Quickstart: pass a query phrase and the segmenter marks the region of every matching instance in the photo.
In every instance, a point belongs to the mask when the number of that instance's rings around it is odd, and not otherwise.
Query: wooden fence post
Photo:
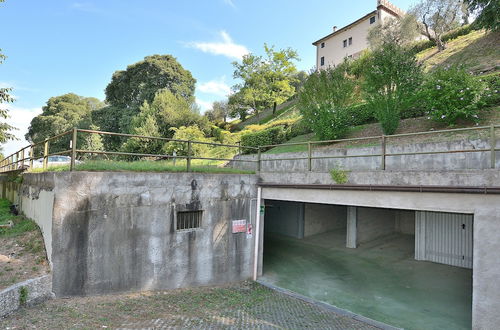
[[[43,169],[47,169],[48,165],[48,159],[49,145],[49,141],[47,140],[45,140],[44,145],[43,163]]]
[[[258,149],[257,162],[257,172],[260,172],[261,170],[261,149],[259,145]]]
[[[74,171],[75,167],[76,159],[77,151],[76,153],[77,139],[77,135],[78,131],[76,127],[73,128],[71,143],[71,154],[70,167],[70,171]]]
[[[192,149],[191,142],[190,140],[186,143],[188,143],[187,160],[187,172],[190,172],[191,170],[191,153]]]
[[[381,170],[385,170],[386,168],[386,136],[384,135],[382,135],[381,142],[381,150],[382,148],[381,157]]]
[[[308,142],[308,171],[312,171],[312,146],[311,142]]]
[[[34,145],[31,145],[30,152],[30,157],[29,155],[30,161],[29,165],[30,167],[31,170],[33,168],[34,158]]]
[[[493,169],[495,168],[496,158],[496,153],[495,148],[496,150],[496,145],[495,126],[493,125],[491,125],[490,130],[490,143],[491,161],[491,168]]]

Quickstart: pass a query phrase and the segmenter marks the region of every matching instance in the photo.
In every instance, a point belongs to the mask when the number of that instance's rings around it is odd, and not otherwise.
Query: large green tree
[[[138,114],[131,118],[130,131],[133,134],[156,137],[172,137],[175,133],[175,128],[195,125],[208,132],[209,128],[208,120],[204,117],[200,116],[199,111],[194,102],[190,101],[167,90],[164,90],[157,93],[157,94],[151,103],[146,102],[141,106]],[[161,152],[163,142],[155,140],[140,138],[130,138],[123,144],[122,149],[129,152],[136,152],[156,154]]]
[[[500,1],[496,0],[465,0],[465,2],[469,7],[469,11],[478,11],[478,16],[473,24],[476,24],[480,27],[496,31],[500,30]]]
[[[89,97],[84,97],[71,93],[59,96],[50,98],[42,109],[42,113],[34,118],[32,120],[25,138],[29,141],[35,143],[43,141],[45,139],[69,130],[74,127],[83,128],[98,128],[92,125],[92,112],[104,107],[104,103],[95,98]],[[53,152],[69,149],[69,135],[65,138],[52,141],[50,151]],[[87,139],[85,138],[78,147],[85,148]],[[95,140],[92,144],[96,145]]]
[[[294,95],[295,91],[294,83],[296,79],[297,70],[294,61],[299,60],[297,52],[290,48],[277,51],[265,44],[264,43],[265,57],[252,54],[248,54],[244,56],[241,63],[237,62],[233,62],[235,70],[233,75],[235,79],[242,79],[241,83],[234,86],[233,89],[238,92],[243,103],[253,108],[257,113],[261,110],[268,108],[272,106],[274,111],[277,105],[284,102],[289,98]]]
[[[15,136],[9,132],[15,128],[5,122],[0,121],[0,144],[4,143],[9,140],[15,139]],[[0,106],[3,103],[9,103],[14,101],[10,94],[12,89],[4,87],[0,89]],[[0,107],[0,113],[0,118],[7,119],[8,117],[8,110],[4,108]],[[2,64],[6,57],[2,54],[0,48],[0,64]],[[4,2],[4,0],[0,0],[0,3]]]
[[[15,139],[15,136],[9,132],[14,128],[6,122],[0,120],[0,144],[4,143],[9,140]],[[10,94],[12,89],[7,87],[0,87],[0,106],[3,103],[9,103],[14,101]],[[9,118],[8,111],[6,108],[0,107],[0,113],[0,118],[5,119]],[[1,65],[6,57],[2,54],[0,48],[0,63]]]
[[[193,99],[196,81],[188,70],[184,69],[180,63],[171,55],[152,55],[144,58],[144,60],[128,66],[126,70],[121,71],[117,71],[113,74],[111,82],[107,86],[105,91],[107,104],[121,108],[139,108],[146,101],[150,103],[152,102],[157,92],[164,89],[168,90],[174,94],[188,100]]]
[[[459,26],[464,14],[463,11],[463,0],[420,0],[410,11],[417,19],[422,24],[421,33],[427,37],[431,41],[435,42],[439,51],[444,50],[446,46],[442,39],[443,35],[448,32]]]
[[[414,15],[410,14],[403,15],[405,16],[394,18],[388,18],[381,24],[377,24],[372,28],[369,31],[367,39],[372,49],[377,48],[386,43],[396,43],[400,45],[407,45],[415,41],[415,40],[419,35],[419,26]]]
[[[205,116],[211,121],[216,121],[218,122],[223,121],[225,124],[227,121],[227,119],[230,114],[230,108],[227,100],[223,100],[221,101],[214,101],[212,104],[212,109],[208,110],[205,112]]]

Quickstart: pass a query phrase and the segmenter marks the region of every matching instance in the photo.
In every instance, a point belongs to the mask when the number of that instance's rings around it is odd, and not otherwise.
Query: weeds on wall
[[[22,287],[19,290],[19,302],[21,306],[25,306],[27,302],[28,298],[28,288],[24,286],[20,286]]]
[[[345,184],[348,182],[349,178],[349,171],[341,169],[342,168],[335,168],[330,170],[330,174],[333,181],[338,184]]]

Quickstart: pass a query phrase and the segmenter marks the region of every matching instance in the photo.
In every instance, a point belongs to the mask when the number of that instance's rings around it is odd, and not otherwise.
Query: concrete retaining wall
[[[360,244],[368,242],[378,238],[390,235],[395,232],[395,225],[396,211],[388,209],[374,208],[359,207],[357,211],[357,242]]]
[[[398,210],[396,214],[395,223],[395,231],[399,233],[413,235],[415,235],[415,211]]]
[[[347,223],[347,208],[344,206],[321,204],[317,204],[305,203],[304,230],[304,237],[306,237],[333,230],[343,229],[345,230]]]
[[[491,167],[490,151],[478,152],[433,154],[386,156],[386,170],[443,170],[478,169],[487,169]],[[377,170],[381,168],[381,156],[376,156],[341,158],[347,155],[381,155],[381,146],[357,148],[335,148],[330,146],[313,149],[313,157],[335,156],[340,158],[324,159],[312,159],[312,171],[319,172],[328,172],[334,168],[339,168],[358,171]],[[489,141],[479,139],[477,140],[467,140],[443,142],[409,144],[401,145],[387,145],[386,153],[429,152],[439,151],[489,149]],[[307,158],[307,152],[292,152],[294,153],[262,154],[261,171],[266,172],[301,172],[308,171],[308,160],[272,160],[278,158]],[[228,165],[235,168],[256,170],[256,163],[234,161]],[[257,155],[241,155],[234,158],[241,160],[257,160]],[[500,152],[496,151],[496,168],[500,168]],[[500,143],[496,143],[499,148]]]
[[[40,223],[46,223],[41,217],[49,217],[52,208],[51,257],[54,283],[53,290],[59,296],[98,294],[122,291],[163,289],[223,283],[248,279],[252,274],[252,254],[253,238],[243,233],[232,234],[232,220],[249,220],[252,201],[256,196],[257,177],[252,175],[233,175],[178,173],[111,173],[64,172],[52,173],[25,174],[22,189],[23,200],[22,209],[33,213],[33,218]],[[177,211],[203,210],[201,228],[182,231],[176,229],[175,222]]]
[[[11,286],[1,291],[0,292],[0,318],[16,310],[21,307],[20,296],[20,290],[24,287],[27,291],[26,305],[32,305],[43,301],[52,298],[53,295],[52,290],[52,282],[51,275],[45,275],[40,277],[21,282]]]
[[[265,232],[274,233],[301,239],[304,237],[304,204],[302,203],[275,201],[266,201],[265,222],[265,227],[264,228]]]

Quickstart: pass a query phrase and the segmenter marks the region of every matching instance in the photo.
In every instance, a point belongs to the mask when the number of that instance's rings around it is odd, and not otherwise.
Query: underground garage
[[[260,281],[274,285],[387,324],[408,329],[467,329],[471,328],[472,288],[473,216],[466,214],[360,207],[272,200],[265,200],[263,260],[263,274]]]

